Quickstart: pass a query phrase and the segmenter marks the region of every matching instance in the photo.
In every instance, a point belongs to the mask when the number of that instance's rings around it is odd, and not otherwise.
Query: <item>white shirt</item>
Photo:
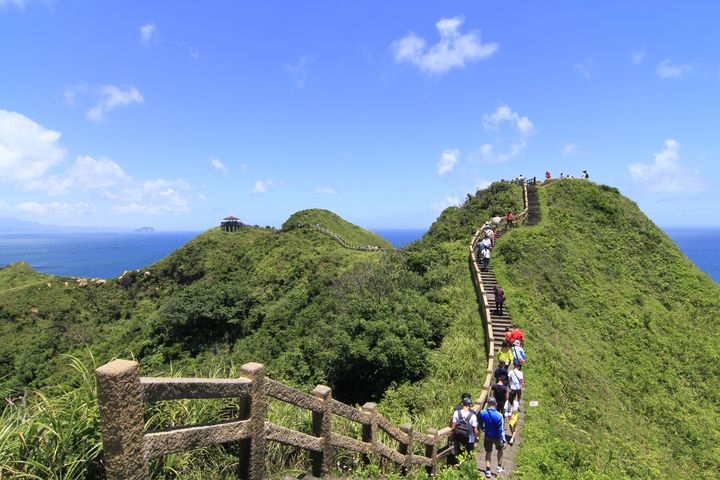
[[[491,257],[490,249],[489,248],[485,248],[487,249],[482,250],[482,257],[485,258],[490,259]]]
[[[477,415],[471,412],[472,411],[455,410],[452,421],[456,424],[460,422],[461,417],[460,416],[462,413],[462,418],[467,419],[470,426],[471,427],[469,439],[470,443],[475,443],[474,429],[478,427]],[[468,419],[468,415],[471,417]]]
[[[522,388],[521,383],[523,379],[523,372],[518,369],[514,369],[509,372],[510,386],[511,390],[521,390]]]
[[[497,216],[492,218],[493,223],[497,226],[498,225],[501,223],[502,219],[500,216]]]

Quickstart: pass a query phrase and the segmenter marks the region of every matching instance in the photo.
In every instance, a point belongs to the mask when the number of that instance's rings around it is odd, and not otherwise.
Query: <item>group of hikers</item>
[[[453,454],[457,456],[464,452],[472,452],[480,437],[480,432],[483,432],[483,446],[485,453],[485,477],[492,478],[491,461],[493,447],[497,453],[497,464],[495,472],[499,474],[506,472],[502,465],[504,449],[514,444],[518,430],[518,422],[522,395],[525,385],[522,369],[527,359],[523,346],[525,335],[519,328],[506,327],[504,333],[505,341],[496,356],[499,363],[493,374],[494,381],[486,401],[486,408],[478,411],[473,408],[475,403],[469,393],[463,393],[460,405],[455,407],[450,424],[452,431]],[[505,430],[507,425],[509,434]]]
[[[476,244],[476,252],[483,271],[487,271],[489,267],[490,261],[492,254],[492,249],[495,244],[497,232],[503,219],[506,221],[506,229],[513,228],[513,214],[511,210],[509,210],[503,217],[497,214],[490,220],[492,221],[485,222],[481,229],[481,239]]]
[[[588,170],[583,170],[579,178],[584,179],[589,179],[589,175],[587,171]],[[565,178],[570,179],[575,178],[571,175],[567,174],[567,175],[561,172],[560,176],[560,180]],[[546,181],[550,181],[552,177],[550,172],[546,171],[545,175]]]
[[[503,451],[508,445],[512,446],[516,438],[522,394],[525,384],[522,370],[527,358],[524,348],[525,335],[518,327],[504,329],[504,341],[499,351],[495,355],[498,365],[493,374],[494,381],[488,394],[485,410],[474,410],[475,403],[468,392],[463,394],[460,405],[456,406],[451,419],[453,453],[456,457],[465,451],[472,452],[482,433],[485,456],[485,477],[492,478],[491,461],[493,447],[497,453],[497,464],[495,472],[499,474],[504,473],[503,462]],[[503,217],[496,215],[481,228],[480,240],[476,243],[477,255],[483,270],[488,270],[492,249],[495,244],[496,233]],[[505,301],[505,291],[495,284],[493,291],[495,302],[495,315],[502,315]],[[508,228],[512,228],[512,211],[505,216]],[[507,425],[509,435],[505,430]]]

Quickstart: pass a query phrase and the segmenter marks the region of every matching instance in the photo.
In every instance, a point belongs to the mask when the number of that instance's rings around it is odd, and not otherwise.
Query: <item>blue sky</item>
[[[304,208],[326,208],[367,228],[425,228],[443,210],[494,179],[566,174],[577,176],[586,168],[592,180],[616,186],[661,226],[720,226],[720,198],[714,186],[720,176],[720,139],[717,112],[720,101],[720,39],[716,24],[720,8],[715,2],[616,1],[320,2],[159,2],[0,0],[0,215],[64,225],[152,226],[165,230],[203,230],[231,213],[248,223],[279,226],[291,213]]]

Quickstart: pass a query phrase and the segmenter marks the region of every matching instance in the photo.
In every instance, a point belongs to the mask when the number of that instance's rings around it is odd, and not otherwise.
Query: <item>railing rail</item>
[[[131,479],[143,480],[149,478],[149,461],[170,453],[234,442],[239,448],[239,478],[257,480],[265,478],[265,442],[272,441],[310,451],[313,475],[318,477],[330,471],[333,449],[344,449],[361,454],[367,464],[373,454],[395,462],[404,473],[415,466],[424,467],[429,474],[434,474],[440,461],[453,452],[446,444],[451,435],[451,428],[430,429],[425,433],[414,431],[411,424],[395,425],[378,412],[376,404],[369,402],[358,409],[332,399],[332,389],[320,384],[309,394],[266,377],[264,365],[251,362],[242,366],[240,379],[171,378],[152,378],[139,376],[139,363],[126,360],[114,360],[96,369],[106,472],[108,480]],[[144,404],[167,400],[233,398],[239,399],[239,419],[206,425],[188,425],[170,429],[145,431]],[[468,247],[472,276],[486,333],[487,373],[477,405],[484,406],[491,384],[494,364],[493,335],[489,304],[480,273],[474,248],[480,236],[479,230]],[[312,435],[268,422],[266,417],[268,398],[273,398],[312,412]],[[361,439],[353,438],[333,431],[333,417],[341,417],[361,425]],[[523,188],[524,211],[516,218],[518,222],[525,221],[528,211],[527,184]],[[380,431],[399,443],[395,450],[382,442]],[[413,454],[415,444],[425,445],[425,456]]]

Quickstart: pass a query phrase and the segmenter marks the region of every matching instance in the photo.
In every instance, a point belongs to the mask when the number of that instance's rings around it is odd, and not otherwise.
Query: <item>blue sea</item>
[[[39,234],[0,234],[0,266],[24,260],[39,272],[65,276],[77,276],[93,278],[112,278],[121,275],[123,271],[143,268],[159,260],[197,236],[201,232],[152,232],[132,233],[61,233]]]
[[[39,272],[67,276],[110,278],[118,277],[123,271],[143,268],[161,259],[193,238],[201,232],[151,232],[145,233],[98,233],[0,234],[0,267],[19,261],[26,261]],[[702,270],[708,273],[716,282],[720,283],[720,228],[711,229],[667,228],[666,232],[685,254]],[[377,229],[377,233],[399,248],[421,238],[426,229]]]

